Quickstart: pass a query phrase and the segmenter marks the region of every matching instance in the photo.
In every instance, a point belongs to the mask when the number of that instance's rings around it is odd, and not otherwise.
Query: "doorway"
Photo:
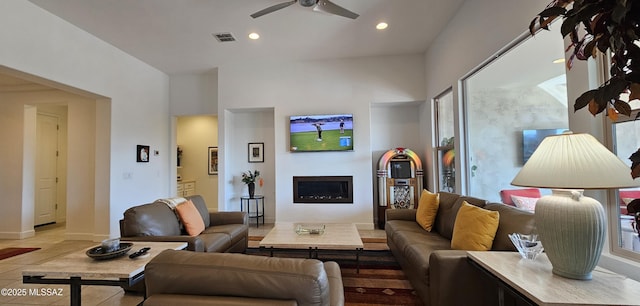
[[[93,240],[109,231],[109,171],[110,147],[109,143],[110,103],[109,99],[0,66],[0,117],[4,125],[0,137],[6,142],[0,160],[4,180],[0,184],[0,193],[5,197],[12,200],[5,209],[8,214],[0,215],[0,239],[24,239],[35,235],[34,227],[40,224],[53,223],[70,231],[66,232],[67,239],[80,240]],[[46,151],[53,152],[54,159],[49,153],[47,158],[39,157],[37,153]],[[12,176],[19,177],[19,181],[7,179]],[[69,218],[69,216],[83,216],[80,218]]]
[[[36,175],[35,198],[34,221],[34,226],[44,225],[56,222],[57,214],[57,182],[58,184],[57,162],[59,153],[58,148],[58,143],[59,117],[53,114],[38,112],[36,126]]]

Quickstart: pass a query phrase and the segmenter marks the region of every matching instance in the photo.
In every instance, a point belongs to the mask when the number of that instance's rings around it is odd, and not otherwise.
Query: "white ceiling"
[[[424,53],[465,0],[332,0],[337,4],[361,15],[356,20],[316,12],[297,4],[255,19],[248,15],[265,8],[288,0],[29,0],[35,4],[147,63],[169,74],[201,73],[229,63],[253,61],[308,60],[368,56]],[[477,86],[493,87],[500,83],[503,87],[517,87],[523,84],[535,84],[563,73],[562,65],[554,65],[549,63],[563,54],[562,40],[558,29],[552,29],[551,33],[540,33],[523,47],[516,48],[509,57],[505,55],[487,79],[492,82]],[[35,84],[6,76],[0,70],[0,92],[35,89]],[[238,41],[220,44],[211,34],[219,32],[232,32]],[[389,22],[389,29],[377,31],[374,26],[381,21]],[[256,31],[262,36],[258,41],[249,40],[247,34]],[[523,34],[527,29],[528,22],[523,21]]]
[[[303,7],[298,3],[278,11],[253,19],[248,15],[270,6],[288,0],[29,0],[35,4],[147,63],[169,74],[179,74],[203,72],[222,65],[239,61],[275,61],[292,59],[305,60],[403,54],[416,54],[425,52],[429,45],[459,8],[465,0],[333,0],[334,3],[359,14],[356,20],[315,12],[309,7]],[[229,43],[219,43],[211,34],[220,32],[232,32],[238,41]],[[390,26],[384,31],[375,30],[375,25],[381,21],[386,21]],[[246,37],[251,32],[258,32],[262,37],[254,42]]]

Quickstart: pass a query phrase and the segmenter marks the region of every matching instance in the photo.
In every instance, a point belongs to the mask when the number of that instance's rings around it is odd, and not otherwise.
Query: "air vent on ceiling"
[[[226,32],[222,33],[214,33],[213,36],[220,42],[231,42],[236,41],[236,40],[232,33]]]

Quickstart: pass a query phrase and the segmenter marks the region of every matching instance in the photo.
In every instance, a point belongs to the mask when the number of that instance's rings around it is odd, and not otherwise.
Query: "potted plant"
[[[570,36],[571,44],[567,50],[572,53],[566,64],[568,69],[572,67],[574,59],[586,60],[590,57],[594,57],[600,52],[609,57],[611,77],[596,89],[589,90],[576,99],[574,106],[574,111],[587,107],[590,113],[594,115],[605,112],[611,120],[616,120],[619,113],[630,117],[632,110],[629,103],[620,99],[621,94],[629,93],[629,101],[640,98],[640,47],[636,44],[640,38],[640,1],[620,0],[553,0],[538,16],[531,21],[529,29],[532,36],[540,28],[548,30],[548,25],[560,16],[564,19],[561,28],[562,37]],[[633,178],[640,177],[640,149],[629,157],[632,162],[631,173]]]
[[[248,186],[249,198],[253,198],[255,194],[255,184],[257,180],[262,187],[263,182],[262,178],[259,178],[260,174],[261,173],[257,170],[252,171],[248,170],[250,171],[244,172],[242,174],[242,182],[243,182]]]

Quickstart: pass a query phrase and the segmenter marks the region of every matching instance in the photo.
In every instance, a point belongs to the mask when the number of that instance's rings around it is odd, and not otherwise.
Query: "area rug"
[[[345,305],[356,306],[399,305],[412,305],[423,306],[403,272],[399,266],[368,266],[360,269],[360,273],[356,273],[355,269],[343,266],[341,266],[343,280],[345,299]]]
[[[0,260],[8,258],[22,254],[30,252],[41,249],[39,248],[2,248],[4,249],[0,249]]]
[[[342,274],[345,294],[345,305],[358,306],[399,305],[422,305],[401,268],[389,250],[367,249],[365,242],[365,250],[360,252],[359,261],[360,274],[356,272],[355,251],[321,252],[318,256],[321,261],[336,261],[340,266]],[[308,258],[308,250],[282,250],[274,252],[273,256],[292,258]],[[266,256],[272,255],[268,250],[250,246],[247,250],[246,254]]]

